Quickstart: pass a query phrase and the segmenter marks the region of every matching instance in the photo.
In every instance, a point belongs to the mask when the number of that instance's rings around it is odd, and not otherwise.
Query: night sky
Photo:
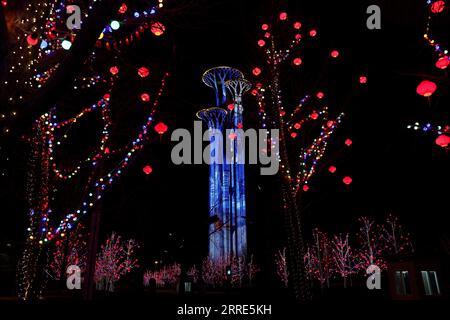
[[[294,103],[306,94],[321,89],[327,92],[328,106],[333,115],[345,111],[345,120],[334,137],[324,162],[339,167],[335,177],[325,169],[310,181],[310,190],[302,200],[301,206],[305,223],[305,233],[309,238],[311,228],[317,226],[329,232],[355,232],[357,228],[355,218],[365,215],[375,216],[380,222],[388,212],[397,215],[410,233],[418,251],[430,253],[438,246],[440,235],[450,232],[446,221],[448,213],[448,154],[434,143],[435,135],[407,130],[407,125],[416,122],[425,123],[448,124],[450,95],[448,82],[437,80],[438,90],[430,106],[426,99],[415,93],[415,88],[425,75],[444,77],[446,73],[433,67],[436,57],[423,40],[426,17],[425,1],[388,0],[380,1],[296,1],[204,1],[189,13],[165,22],[170,40],[165,42],[162,49],[154,49],[152,41],[138,48],[135,59],[146,62],[155,50],[162,61],[166,54],[172,55],[168,68],[172,76],[156,117],[157,121],[163,121],[171,128],[161,141],[156,137],[106,196],[102,208],[102,237],[114,230],[127,237],[137,238],[142,245],[143,265],[149,265],[153,260],[198,262],[207,252],[208,194],[208,165],[175,166],[170,161],[170,151],[174,144],[170,140],[170,131],[177,128],[193,129],[196,111],[214,104],[213,92],[202,83],[201,76],[206,69],[219,65],[237,67],[253,82],[252,68],[262,64],[256,43],[261,34],[260,25],[269,21],[283,9],[289,13],[290,22],[300,20],[306,29],[317,28],[320,37],[311,45],[303,44],[300,50],[305,65],[291,77],[282,79],[288,100]],[[250,249],[260,261],[285,244],[276,177],[260,177],[257,165],[247,169],[247,194]],[[1,176],[1,205],[0,241],[20,244],[25,237],[26,221],[26,207],[24,192],[27,154],[23,143],[14,141],[1,154],[5,176]],[[377,3],[382,9],[382,30],[371,31],[366,28],[366,7]],[[246,127],[259,128],[256,100],[249,94],[244,101]],[[435,30],[444,47],[449,47],[450,21],[437,19]],[[332,48],[340,51],[339,64],[326,58]],[[361,88],[357,81],[362,73],[368,77],[368,86]],[[81,133],[79,140],[73,142],[76,150],[82,149],[86,140]],[[354,182],[348,187],[341,182],[343,175],[350,175]],[[151,175],[143,174],[142,169],[148,163],[155,169]],[[349,149],[343,143],[347,137],[354,141]]]

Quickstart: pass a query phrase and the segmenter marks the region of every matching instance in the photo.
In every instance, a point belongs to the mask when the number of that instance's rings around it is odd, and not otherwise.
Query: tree
[[[381,226],[382,231],[381,236],[384,240],[386,253],[388,255],[393,255],[397,256],[403,253],[414,252],[409,233],[404,232],[403,227],[399,223],[399,219],[391,214],[389,214],[386,220],[386,224]]]
[[[278,156],[280,164],[279,175],[280,187],[287,237],[287,259],[290,281],[295,297],[300,300],[307,300],[311,298],[304,264],[305,248],[303,233],[302,200],[304,193],[308,191],[308,184],[312,178],[320,169],[321,161],[327,150],[330,139],[340,124],[344,113],[331,114],[326,106],[324,92],[315,88],[316,94],[306,94],[300,99],[290,97],[298,94],[298,89],[314,81],[310,78],[300,81],[288,71],[289,64],[295,69],[301,68],[302,60],[299,53],[299,44],[307,38],[301,33],[304,28],[300,22],[291,23],[286,12],[281,12],[272,24],[264,23],[261,27],[263,35],[257,43],[263,53],[265,68],[255,67],[253,73],[258,81],[253,91],[258,103],[263,128],[279,129],[279,141],[275,142],[279,148]],[[314,41],[317,34],[317,30],[309,30],[309,38]],[[330,56],[331,60],[337,57],[340,53],[333,49]],[[294,26],[289,32],[288,26]],[[276,139],[271,138],[272,145]],[[293,86],[297,89],[289,91]],[[288,106],[295,103],[293,107]]]
[[[357,273],[359,269],[359,263],[356,255],[353,251],[349,243],[349,234],[344,235],[340,234],[338,235],[334,235],[331,241],[333,268],[334,272],[336,272],[343,279],[344,287],[345,289],[347,286],[347,280],[350,276],[350,282],[351,280],[351,275]]]
[[[135,251],[138,247],[134,239],[124,241],[114,231],[106,241],[105,245],[102,245],[97,257],[95,273],[95,280],[98,290],[114,291],[116,283],[125,275],[129,273],[134,269],[138,267],[138,260],[134,257]]]
[[[328,237],[325,233],[316,228],[313,231],[313,243],[307,247],[307,251],[305,257],[305,261],[306,269],[309,275],[313,279],[318,280],[322,290],[326,284],[329,288],[329,280],[331,276],[332,272],[332,258],[330,245]]]
[[[362,217],[357,220],[360,222],[360,229],[358,233],[359,247],[359,258],[361,262],[361,267],[365,270],[371,265],[376,265],[382,270],[386,268],[386,263],[384,258],[385,252],[385,247],[383,242],[382,233],[381,227],[371,218],[367,217]]]
[[[279,278],[285,287],[288,287],[289,279],[286,257],[286,248],[282,248],[284,249],[278,251],[275,256],[275,259],[277,274]]]

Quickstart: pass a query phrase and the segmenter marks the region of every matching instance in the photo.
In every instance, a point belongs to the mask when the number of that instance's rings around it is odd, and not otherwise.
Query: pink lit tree
[[[385,244],[386,255],[397,255],[414,251],[410,238],[409,234],[403,230],[403,228],[400,224],[398,218],[390,214],[386,220],[386,224],[381,226],[382,231],[381,236]]]
[[[114,291],[116,283],[125,275],[129,273],[134,269],[138,267],[138,260],[134,257],[135,251],[138,247],[134,239],[124,241],[114,231],[106,241],[106,244],[101,246],[100,251],[97,256],[95,274],[95,281],[98,290]]]
[[[347,279],[350,279],[350,286],[352,283],[351,276],[357,273],[360,267],[358,260],[357,254],[353,252],[353,251],[349,243],[349,234],[344,235],[340,234],[334,236],[331,241],[331,252],[333,267],[333,271],[339,275],[343,280],[344,288],[348,287],[347,286]]]
[[[305,256],[305,266],[309,276],[311,280],[312,279],[318,280],[320,282],[321,288],[324,288],[325,284],[329,287],[329,280],[331,276],[332,272],[332,260],[331,253],[330,242],[326,233],[322,232],[317,228],[313,230],[313,241],[312,245],[308,246]]]
[[[359,258],[361,262],[361,268],[364,268],[364,270],[371,265],[376,265],[382,270],[386,268],[386,263],[384,257],[385,253],[385,249],[384,240],[382,236],[382,230],[380,226],[376,224],[372,218],[366,217],[362,217],[357,220],[361,223],[360,229],[358,233],[359,249]]]
[[[287,266],[286,252],[286,248],[282,248],[284,249],[278,251],[275,256],[275,258],[277,274],[279,278],[286,288],[287,287],[288,287],[289,280],[289,276]]]

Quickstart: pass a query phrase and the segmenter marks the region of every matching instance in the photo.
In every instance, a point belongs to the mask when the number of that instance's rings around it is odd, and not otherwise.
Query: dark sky
[[[420,247],[434,247],[440,234],[449,230],[444,217],[448,214],[448,154],[434,144],[434,136],[408,130],[406,126],[414,121],[448,124],[449,82],[437,81],[439,98],[433,96],[431,106],[414,92],[417,85],[424,78],[420,75],[446,76],[434,67],[436,57],[422,39],[426,18],[425,1],[390,0],[380,1],[325,1],[273,1],[231,1],[205,1],[191,13],[167,22],[167,36],[171,37],[170,48],[173,58],[170,68],[172,74],[167,95],[161,103],[157,119],[169,125],[170,130],[181,127],[191,129],[197,110],[213,105],[213,93],[201,81],[201,75],[208,68],[219,65],[238,67],[252,82],[251,69],[262,64],[256,43],[260,34],[260,26],[284,9],[289,15],[289,22],[300,20],[306,29],[315,28],[319,31],[317,43],[300,50],[306,67],[296,75],[295,81],[289,76],[283,79],[291,100],[295,101],[312,90],[320,88],[330,93],[328,103],[331,112],[346,112],[346,118],[330,146],[330,153],[323,161],[338,166],[338,176],[332,176],[325,170],[310,181],[311,189],[303,199],[302,207],[305,223],[305,233],[309,236],[311,227],[318,226],[330,232],[356,231],[355,217],[371,214],[381,220],[388,212],[398,215]],[[207,253],[208,169],[206,165],[174,166],[170,160],[171,144],[168,133],[161,142],[157,139],[151,143],[104,200],[102,234],[115,230],[125,236],[138,238],[143,244],[146,265],[154,258],[180,259],[181,253],[193,262]],[[275,178],[258,176],[258,167],[249,167],[247,171],[250,249],[260,255],[283,245],[284,235]],[[1,198],[3,219],[0,228],[0,241],[21,241],[24,235],[26,214],[23,202],[23,161],[8,165],[7,176],[3,178]],[[382,30],[372,31],[366,28],[366,7],[376,3],[382,8]],[[245,127],[258,127],[256,101],[249,95],[245,101]],[[449,47],[449,20],[437,20],[437,29],[443,45]],[[341,63],[322,63],[321,59],[334,47],[340,51]],[[356,89],[360,73],[367,75],[369,80],[368,88]],[[136,55],[141,60],[151,54],[151,48],[143,46]],[[343,174],[353,177],[352,186],[345,186],[341,181]],[[154,170],[151,175],[144,175],[141,168],[150,163]],[[347,136],[354,142],[351,148],[341,148]],[[26,159],[26,155],[16,152],[15,157]],[[163,250],[170,252],[166,258]]]

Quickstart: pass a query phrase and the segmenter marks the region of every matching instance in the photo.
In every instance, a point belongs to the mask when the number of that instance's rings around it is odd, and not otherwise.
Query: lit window
[[[424,286],[425,291],[425,295],[430,296],[436,295],[440,295],[440,290],[436,271],[421,271],[422,278]]]
[[[411,294],[409,275],[408,271],[395,271],[395,277],[396,291],[398,295],[406,296]]]

